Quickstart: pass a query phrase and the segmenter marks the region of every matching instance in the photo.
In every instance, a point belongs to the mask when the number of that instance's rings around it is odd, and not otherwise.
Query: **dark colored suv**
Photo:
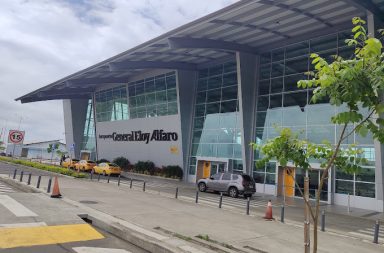
[[[204,192],[208,190],[213,191],[222,192],[226,192],[230,196],[236,198],[239,194],[244,196],[245,198],[250,197],[256,192],[255,181],[248,175],[243,175],[228,173],[218,173],[213,175],[209,178],[203,179],[198,180],[197,184],[199,191]]]

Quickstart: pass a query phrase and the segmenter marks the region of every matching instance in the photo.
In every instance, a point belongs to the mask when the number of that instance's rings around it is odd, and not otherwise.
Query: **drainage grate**
[[[88,200],[82,200],[78,202],[81,202],[79,203],[88,204],[96,204],[99,202]]]

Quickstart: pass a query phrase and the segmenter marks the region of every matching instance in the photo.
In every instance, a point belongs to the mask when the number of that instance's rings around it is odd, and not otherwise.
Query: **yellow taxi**
[[[79,162],[79,160],[77,159],[72,159],[68,158],[66,159],[60,164],[64,167],[71,169],[71,168],[75,168],[77,162]]]
[[[113,163],[100,163],[99,165],[95,166],[94,165],[93,172],[96,173],[101,174],[105,176],[106,175],[120,175],[121,173],[121,168],[117,165]]]
[[[97,164],[93,161],[89,160],[81,160],[75,164],[75,166],[76,170],[89,171],[91,171],[96,165]]]

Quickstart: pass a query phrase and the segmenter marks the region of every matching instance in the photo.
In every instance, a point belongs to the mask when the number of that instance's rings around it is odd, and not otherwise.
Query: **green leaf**
[[[360,29],[361,29],[362,26],[358,25],[356,26],[352,29],[353,34],[354,33]]]
[[[360,38],[358,37],[361,36],[363,33],[360,31],[356,33],[355,32],[354,39]]]
[[[384,104],[377,104],[375,107],[376,113],[378,113],[379,114],[384,113]]]
[[[287,166],[287,160],[284,158],[283,158],[279,159],[279,161],[280,165],[284,167],[285,166]]]
[[[368,131],[369,131],[367,127],[363,125],[361,125],[358,130],[358,134],[362,136],[362,137],[366,137],[368,133]]]

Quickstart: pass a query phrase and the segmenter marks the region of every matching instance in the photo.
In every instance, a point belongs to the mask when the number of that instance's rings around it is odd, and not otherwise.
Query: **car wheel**
[[[244,198],[248,199],[247,198],[249,197],[250,199],[252,196],[252,194],[244,194]]]
[[[204,182],[200,182],[198,185],[198,188],[200,192],[205,192],[206,190],[206,184]]]
[[[239,197],[238,196],[238,191],[236,187],[230,187],[228,191],[229,196],[235,198]]]

